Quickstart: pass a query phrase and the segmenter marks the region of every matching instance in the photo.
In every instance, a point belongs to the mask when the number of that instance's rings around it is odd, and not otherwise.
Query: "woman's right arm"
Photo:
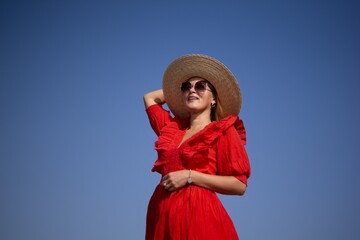
[[[143,96],[145,108],[147,108],[151,106],[152,105],[157,104],[161,104],[161,105],[165,103],[165,99],[163,94],[163,90],[161,89],[158,90],[144,94],[144,96]]]
[[[172,119],[170,112],[156,105],[161,105],[165,103],[165,99],[163,93],[163,91],[164,90],[160,89],[155,91],[144,94],[143,99],[144,99],[144,103],[149,120],[152,128],[159,137],[160,133],[160,132],[162,128],[166,125],[166,123],[171,121]],[[150,109],[150,106],[154,106],[152,107]]]

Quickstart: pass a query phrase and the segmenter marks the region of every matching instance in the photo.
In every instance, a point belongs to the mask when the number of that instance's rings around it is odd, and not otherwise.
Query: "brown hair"
[[[215,100],[215,105],[211,108],[211,112],[210,117],[211,117],[211,121],[218,121],[223,118],[223,112],[222,107],[215,88],[207,79],[206,81],[208,85],[211,90],[212,93]]]

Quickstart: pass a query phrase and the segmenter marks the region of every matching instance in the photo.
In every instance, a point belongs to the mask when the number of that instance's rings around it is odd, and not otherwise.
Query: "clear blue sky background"
[[[203,53],[214,57],[225,63],[238,79],[243,93],[243,106],[240,116],[244,120],[248,135],[247,148],[253,170],[245,197],[231,196],[220,196],[232,219],[242,240],[360,239],[360,127],[360,5],[358,1],[213,1],[209,0],[177,1],[4,1],[0,6],[0,240],[14,240],[144,239],[146,206],[160,175],[150,171],[156,156],[153,144],[156,138],[149,125],[143,106],[142,94],[160,88],[163,72],[173,59],[188,53]]]

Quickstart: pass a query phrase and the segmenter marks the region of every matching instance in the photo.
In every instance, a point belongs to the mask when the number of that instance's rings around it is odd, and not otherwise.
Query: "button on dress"
[[[158,154],[158,158],[155,162],[152,171],[157,172],[164,176],[170,172],[187,169],[215,175],[232,176],[247,185],[247,180],[250,175],[250,166],[248,157],[244,146],[246,142],[246,132],[242,121],[236,116],[231,115],[219,121],[212,122],[203,129],[185,141],[180,145],[188,125],[188,121],[172,117],[169,111],[163,109],[161,105],[155,104],[146,109],[151,126],[159,138],[155,143],[155,149]],[[149,202],[146,221],[146,240],[195,240],[224,239],[228,240],[239,239],[234,224],[214,191],[191,184],[172,192],[166,191],[160,182],[157,186]]]

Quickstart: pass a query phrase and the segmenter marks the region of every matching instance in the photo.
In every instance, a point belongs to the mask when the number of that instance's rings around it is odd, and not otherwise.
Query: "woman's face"
[[[210,117],[211,108],[211,104],[215,102],[213,94],[211,90],[205,80],[201,78],[197,77],[196,78],[192,78],[188,81],[182,84],[182,90],[181,88],[184,103],[188,112],[193,113],[200,113],[208,111]]]

